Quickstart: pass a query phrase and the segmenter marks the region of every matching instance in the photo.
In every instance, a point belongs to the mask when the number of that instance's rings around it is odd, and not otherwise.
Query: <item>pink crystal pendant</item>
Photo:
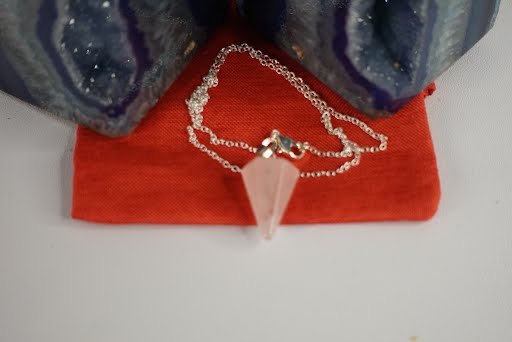
[[[273,237],[286,209],[298,179],[300,175],[300,171],[291,162],[284,158],[267,158],[258,156],[242,168],[242,174],[243,180],[257,224],[264,238],[269,240]]]

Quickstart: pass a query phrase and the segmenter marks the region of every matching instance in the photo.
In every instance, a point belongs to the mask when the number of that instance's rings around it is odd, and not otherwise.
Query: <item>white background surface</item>
[[[267,243],[236,228],[207,228],[147,226],[117,227],[86,224],[69,219],[71,180],[70,158],[73,145],[74,127],[43,115],[11,98],[0,93],[0,342],[47,342],[234,341],[302,341],[455,342],[512,341],[512,44],[512,3],[504,0],[496,28],[476,48],[438,80],[438,91],[427,103],[438,158],[443,194],[439,212],[431,222],[301,227],[280,230],[274,242]]]

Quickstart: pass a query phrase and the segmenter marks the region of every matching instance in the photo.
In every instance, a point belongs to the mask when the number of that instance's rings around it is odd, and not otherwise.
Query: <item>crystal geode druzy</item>
[[[228,12],[230,0],[0,0],[0,89],[25,101],[67,119],[82,123],[104,135],[118,136],[130,133],[162,95]],[[493,26],[500,0],[237,0],[239,12],[251,22],[252,26],[294,57],[307,69],[354,106],[372,117],[389,115],[401,108],[474,45]]]
[[[239,11],[262,33],[287,52],[332,89],[366,114],[373,117],[390,115],[399,109],[425,88],[472,47],[489,31],[495,20],[501,0],[305,0],[238,0]]]
[[[197,52],[212,30],[225,16],[229,2],[225,0],[214,1],[206,0],[0,0],[0,89],[30,103],[67,119],[82,123],[103,134],[114,136],[124,135],[133,130],[141,119],[177,77],[190,58]]]

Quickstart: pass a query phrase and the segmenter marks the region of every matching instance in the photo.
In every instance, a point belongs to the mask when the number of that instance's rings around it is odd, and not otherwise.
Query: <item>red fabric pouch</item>
[[[83,127],[78,127],[75,154],[74,192],[72,216],[77,219],[107,223],[219,224],[250,225],[255,223],[240,175],[229,171],[189,144],[186,126],[190,123],[185,100],[200,83],[220,49],[228,44],[245,42],[247,37],[225,27],[200,52],[134,133],[127,137],[114,139],[101,136]],[[360,165],[339,176],[299,180],[283,220],[285,224],[404,220],[427,220],[437,211],[440,195],[440,188],[435,156],[428,125],[424,99],[434,91],[433,85],[391,118],[374,120],[368,119],[307,72],[283,52],[264,42],[249,40],[251,44],[280,61],[301,77],[330,105],[340,112],[365,120],[373,129],[390,137],[388,150],[377,154],[364,154]],[[204,113],[204,122],[222,138],[245,141],[256,147],[274,128],[298,141],[307,141],[321,149],[340,149],[339,140],[327,134],[320,121],[320,113],[285,80],[247,55],[232,53],[219,73],[219,86],[210,90],[211,97]],[[308,155],[295,164],[302,170],[332,170],[342,164],[340,160],[320,158]],[[223,158],[242,166],[255,156],[246,151],[218,146],[212,146]],[[365,144],[376,144],[353,126],[333,119],[333,125],[342,127],[353,141]],[[199,135],[203,142],[208,143],[207,136]]]

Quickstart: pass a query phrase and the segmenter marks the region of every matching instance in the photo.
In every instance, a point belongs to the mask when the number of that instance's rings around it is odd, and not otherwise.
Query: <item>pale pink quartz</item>
[[[264,238],[268,240],[272,238],[282,218],[300,175],[300,171],[289,160],[282,158],[265,158],[258,156],[242,168],[242,176],[257,224]]]

